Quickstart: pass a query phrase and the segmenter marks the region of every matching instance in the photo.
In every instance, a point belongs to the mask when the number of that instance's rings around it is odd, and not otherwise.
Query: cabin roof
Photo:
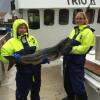
[[[84,8],[88,7],[90,3],[91,3],[90,7],[95,8],[100,8],[100,0],[15,0],[15,5],[16,9],[33,9],[37,8],[35,9],[40,8],[78,8],[83,7]]]

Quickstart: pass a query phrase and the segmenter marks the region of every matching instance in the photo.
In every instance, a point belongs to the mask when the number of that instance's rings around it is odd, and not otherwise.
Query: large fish
[[[67,55],[70,51],[73,46],[78,45],[78,43],[76,43],[72,40],[74,39],[70,39],[69,38],[61,40],[58,44],[52,47],[47,48],[40,50],[39,50],[33,54],[29,54],[21,57],[21,62],[23,63],[37,65],[37,64],[41,64],[45,58],[49,60],[50,61],[56,60],[58,58],[63,55]],[[6,56],[6,57],[9,61],[8,71],[9,70],[10,70],[16,62],[13,56]]]
[[[22,55],[21,62],[29,64],[30,63],[34,65],[36,65],[42,63],[45,58],[46,58],[50,61],[56,60],[58,58],[64,54],[64,55],[69,53],[71,49],[74,44],[72,39],[66,38],[68,39],[65,39],[61,41],[56,45],[54,47],[44,48],[46,49],[39,50],[33,54],[30,54],[23,56]]]
[[[5,58],[9,60],[8,69],[8,71],[11,69],[16,62],[14,57],[12,56],[5,56]]]

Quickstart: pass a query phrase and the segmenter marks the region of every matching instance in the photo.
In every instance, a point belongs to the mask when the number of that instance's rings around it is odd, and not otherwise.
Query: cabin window
[[[40,27],[40,19],[39,10],[33,9],[32,9],[28,11],[28,18],[29,28],[32,29],[39,29]]]
[[[100,23],[100,10],[99,8],[98,14],[97,23]]]
[[[75,17],[78,12],[83,12],[83,10],[81,9],[75,9],[73,15],[73,24],[75,24]]]
[[[69,10],[65,9],[61,9],[59,12],[59,23],[60,25],[64,25],[68,24],[69,18]]]
[[[54,23],[54,10],[44,10],[44,24],[47,25],[53,25]]]
[[[94,22],[95,10],[93,9],[88,9],[86,12],[86,13],[88,20],[89,25],[90,24]]]

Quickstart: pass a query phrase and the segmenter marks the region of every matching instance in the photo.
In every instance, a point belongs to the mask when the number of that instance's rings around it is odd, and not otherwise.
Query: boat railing
[[[11,38],[11,33],[7,32],[5,35],[0,35],[0,49],[1,51],[1,47],[5,44],[7,40]],[[0,63],[0,84],[2,80],[4,75],[5,75],[5,65],[1,60]],[[0,54],[1,54],[1,53],[0,52]]]

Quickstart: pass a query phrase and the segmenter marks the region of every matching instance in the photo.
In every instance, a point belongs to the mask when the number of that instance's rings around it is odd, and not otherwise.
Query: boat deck
[[[63,87],[63,81],[62,77],[60,73],[60,66],[58,65],[54,66],[50,66],[49,68],[48,64],[46,67],[46,65],[44,66],[43,64],[42,69],[42,81],[40,94],[41,100],[62,100],[62,98],[66,96],[66,94]],[[16,85],[15,80],[16,68],[14,67],[8,72],[7,73],[5,78],[2,82],[0,88],[0,100],[15,100],[15,95]],[[30,100],[29,97],[31,96],[28,96],[28,100]]]

